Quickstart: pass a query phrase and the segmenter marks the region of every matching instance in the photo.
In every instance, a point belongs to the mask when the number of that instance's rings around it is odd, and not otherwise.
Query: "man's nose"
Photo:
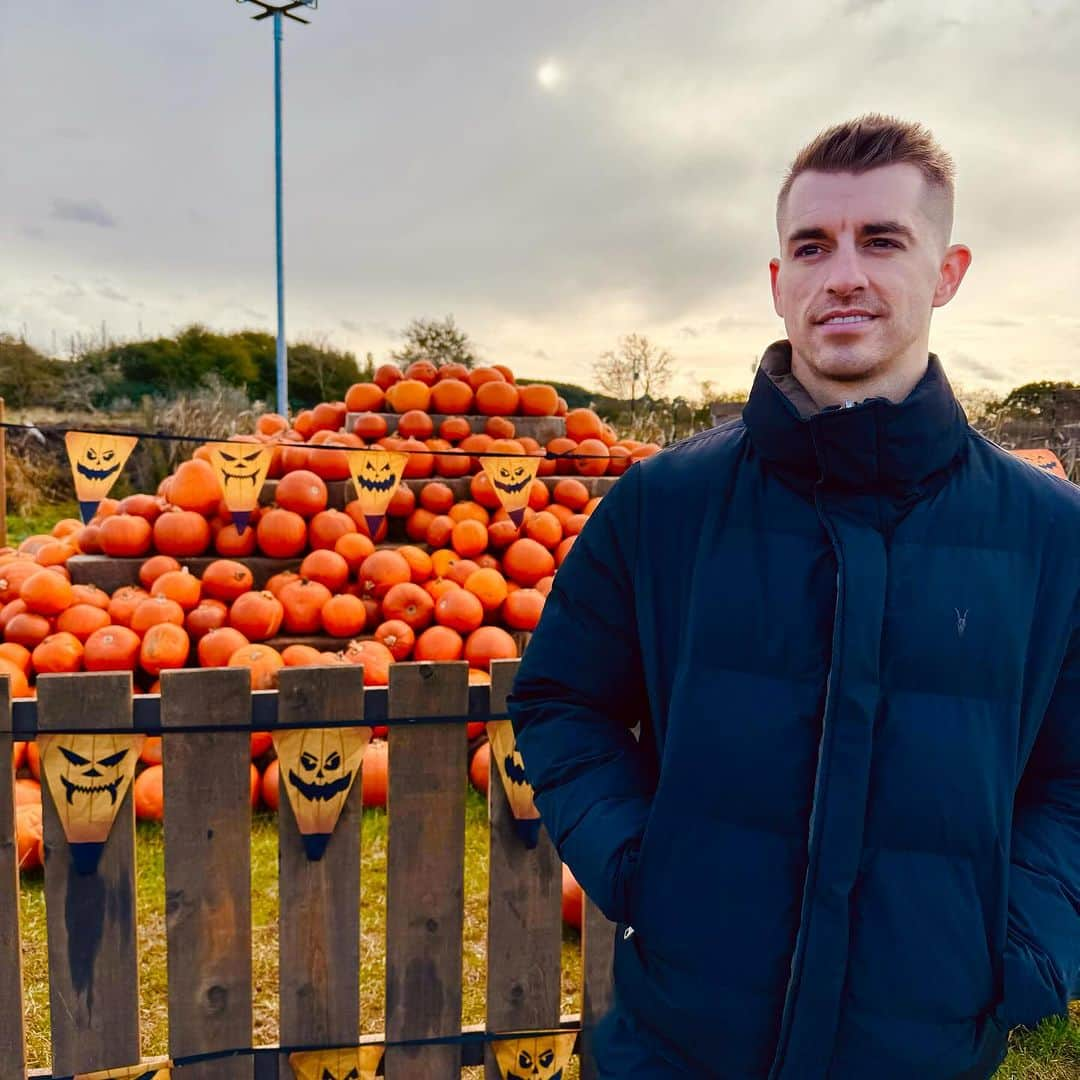
[[[860,253],[854,244],[841,243],[828,260],[825,287],[830,293],[843,296],[866,288],[867,278],[860,259]]]

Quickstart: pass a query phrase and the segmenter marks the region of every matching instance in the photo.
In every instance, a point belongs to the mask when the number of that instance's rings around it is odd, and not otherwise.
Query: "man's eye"
[[[799,257],[800,255],[805,253],[808,249],[813,248],[817,248],[819,245],[812,244],[810,245],[806,245],[795,250],[795,257]]]

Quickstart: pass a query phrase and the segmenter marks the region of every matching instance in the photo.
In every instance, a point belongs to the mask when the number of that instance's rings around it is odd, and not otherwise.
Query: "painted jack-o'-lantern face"
[[[138,440],[132,436],[105,435],[80,432],[68,432],[65,437],[65,443],[72,471],[76,492],[84,522],[90,520],[101,500],[108,494],[119,475]]]
[[[241,451],[232,447],[228,450],[215,446],[213,453],[216,458],[221,458],[218,470],[223,490],[227,495],[231,490],[239,494],[250,491],[257,493],[263,477],[261,465],[272,455],[272,451],[262,448]]]
[[[332,749],[325,755],[302,749],[298,762],[299,770],[289,769],[289,779],[301,795],[312,801],[326,801],[347,790],[352,783],[353,773],[342,769],[342,757],[338,749]]]
[[[80,873],[91,873],[96,866],[103,846],[133,778],[137,759],[144,739],[142,735],[57,734],[38,736],[44,778],[64,829],[76,867]]]
[[[280,762],[280,775],[309,860],[317,861],[325,850],[356,778],[371,734],[371,728],[300,729],[274,734],[274,743]]]
[[[572,1032],[511,1040],[501,1040],[493,1043],[494,1052],[499,1069],[505,1080],[560,1080],[572,1050],[575,1036]]]
[[[393,491],[398,481],[394,474],[392,464],[388,461],[378,462],[374,460],[367,460],[354,476],[357,487],[366,491],[379,493]]]
[[[125,748],[115,752],[107,753],[97,759],[85,756],[69,746],[59,745],[58,750],[69,766],[59,778],[66,792],[66,803],[72,804],[76,796],[89,797],[99,794],[108,794],[112,806],[116,804],[118,791],[124,781],[124,774],[119,767],[129,754],[129,750]]]
[[[168,1080],[171,1075],[171,1062],[166,1058],[159,1058],[139,1065],[111,1069],[84,1074],[76,1074],[73,1080]]]
[[[504,464],[500,463],[494,471],[492,483],[496,490],[512,494],[519,493],[531,483],[532,479],[527,468],[520,461],[508,462]]]
[[[289,1063],[297,1080],[374,1080],[383,1052],[383,1047],[378,1044],[346,1049],[296,1052],[289,1055]]]
[[[487,722],[487,730],[492,756],[517,827],[517,832],[526,846],[532,848],[537,845],[540,829],[540,815],[535,805],[532,787],[526,775],[523,759],[517,748],[512,726],[509,720]]]
[[[350,472],[354,482],[358,501],[372,536],[376,534],[381,525],[388,506],[399,484],[409,457],[405,452],[377,450],[357,450],[348,452]]]
[[[238,532],[245,531],[251,513],[255,508],[273,458],[273,448],[268,446],[257,447],[241,442],[209,444],[211,463],[221,487],[223,498]]]
[[[528,503],[530,488],[539,468],[539,457],[499,457],[481,458],[483,469],[491,483],[493,489],[515,525],[520,526]]]

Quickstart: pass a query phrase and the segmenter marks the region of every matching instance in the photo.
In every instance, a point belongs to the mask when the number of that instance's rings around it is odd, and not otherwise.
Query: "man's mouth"
[[[867,315],[854,315],[850,316],[836,317],[825,320],[817,325],[830,327],[835,326],[846,326],[857,325],[874,321],[876,317]]]

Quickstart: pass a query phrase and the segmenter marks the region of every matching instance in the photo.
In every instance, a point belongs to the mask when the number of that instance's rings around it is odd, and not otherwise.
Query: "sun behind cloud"
[[[558,88],[564,80],[564,73],[562,68],[555,60],[547,60],[537,69],[536,76],[537,82],[544,90],[552,91]]]

